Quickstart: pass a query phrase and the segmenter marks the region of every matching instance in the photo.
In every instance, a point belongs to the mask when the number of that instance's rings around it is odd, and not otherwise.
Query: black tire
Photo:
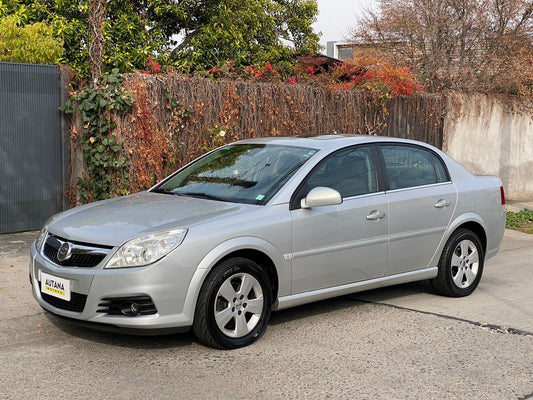
[[[452,297],[461,297],[469,295],[475,290],[479,283],[482,275],[484,263],[484,250],[478,237],[475,233],[467,229],[461,228],[454,232],[450,237],[445,245],[438,264],[438,276],[430,281],[431,285],[436,292],[442,295]]]
[[[272,302],[272,294],[271,285],[265,272],[257,263],[245,258],[235,257],[224,261],[215,267],[210,273],[203,284],[198,298],[194,316],[193,329],[196,336],[200,341],[209,346],[222,349],[233,349],[243,347],[253,343],[265,332],[270,317]]]

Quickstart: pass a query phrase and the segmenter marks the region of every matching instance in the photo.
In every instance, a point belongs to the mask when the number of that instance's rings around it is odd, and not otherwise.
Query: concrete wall
[[[533,103],[513,98],[496,98],[480,94],[455,94],[448,94],[448,109],[444,123],[444,133],[443,150],[475,174],[487,174],[499,176],[502,180],[507,198],[514,200],[533,200]]]

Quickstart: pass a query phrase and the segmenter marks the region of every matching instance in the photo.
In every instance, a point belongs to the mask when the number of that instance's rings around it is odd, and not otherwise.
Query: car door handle
[[[379,220],[385,217],[387,215],[383,212],[381,212],[377,210],[373,210],[370,214],[366,216],[366,219],[369,220]]]
[[[439,199],[434,205],[435,208],[444,208],[448,207],[451,203],[451,202],[444,199]]]

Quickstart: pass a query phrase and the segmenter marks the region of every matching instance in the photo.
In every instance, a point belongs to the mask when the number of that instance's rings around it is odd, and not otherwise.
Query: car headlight
[[[187,229],[174,229],[150,234],[128,241],[119,248],[106,264],[104,268],[108,269],[113,268],[139,267],[153,263],[157,261],[169,253],[174,249],[181,244],[187,232]]]
[[[36,251],[40,252],[47,236],[48,230],[49,224],[50,226],[51,219],[50,219],[45,222],[45,223],[39,233],[35,241]]]

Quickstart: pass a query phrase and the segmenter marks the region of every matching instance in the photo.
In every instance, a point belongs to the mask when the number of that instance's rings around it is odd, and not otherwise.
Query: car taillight
[[[506,204],[505,199],[505,195],[503,186],[500,186],[501,202],[501,204],[502,206]]]

